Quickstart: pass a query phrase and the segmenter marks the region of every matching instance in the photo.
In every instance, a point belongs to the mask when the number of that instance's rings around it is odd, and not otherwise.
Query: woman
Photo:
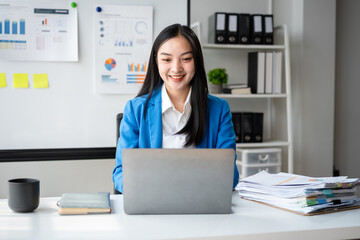
[[[113,174],[113,180],[118,191],[123,192],[122,169],[122,149],[127,148],[182,148],[186,147],[207,148],[236,148],[235,137],[229,105],[226,101],[208,94],[207,80],[205,71],[200,43],[196,35],[189,27],[175,24],[164,29],[155,40],[150,55],[148,71],[143,85],[136,98],[128,101],[125,107],[120,127],[120,137],[118,143],[116,155],[116,164]],[[235,165],[233,187],[238,183],[238,172]]]

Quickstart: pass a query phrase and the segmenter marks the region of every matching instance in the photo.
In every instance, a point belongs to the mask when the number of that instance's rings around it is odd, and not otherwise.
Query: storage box
[[[281,168],[281,148],[263,148],[261,149],[257,148],[252,149],[237,149],[236,154],[237,152],[237,157],[236,164],[239,170],[240,178],[244,178],[252,175],[264,170],[270,173],[276,173],[280,172]]]

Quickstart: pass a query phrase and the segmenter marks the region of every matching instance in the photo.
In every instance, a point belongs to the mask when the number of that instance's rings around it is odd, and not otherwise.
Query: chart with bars
[[[147,68],[147,62],[145,62],[142,64],[136,63],[138,64],[132,63],[134,62],[128,64],[128,73],[126,77],[127,84],[128,83],[143,83],[145,79]]]
[[[27,45],[27,42],[25,36],[25,19],[14,20],[10,19],[1,19],[0,17],[0,49],[26,49]]]

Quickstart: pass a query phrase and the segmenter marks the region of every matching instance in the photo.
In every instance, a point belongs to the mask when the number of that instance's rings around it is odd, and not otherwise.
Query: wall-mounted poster
[[[97,93],[108,94],[134,94],[138,92],[145,78],[148,65],[149,54],[151,50],[153,35],[153,6],[131,6],[109,5],[102,5],[100,6],[94,6],[95,18],[94,26],[95,42],[95,85]]]
[[[45,2],[19,1],[0,1],[0,59],[11,60],[40,61],[78,61],[78,29],[77,8],[72,6],[70,1]]]

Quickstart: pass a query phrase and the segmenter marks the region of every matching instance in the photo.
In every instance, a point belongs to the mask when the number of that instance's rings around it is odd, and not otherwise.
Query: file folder
[[[253,113],[251,112],[242,112],[241,124],[242,128],[241,137],[241,142],[244,143],[250,143],[254,140],[252,138],[253,120]]]
[[[250,14],[239,14],[239,19],[238,30],[239,36],[238,34],[239,43],[242,44],[249,44],[251,43],[250,32]]]
[[[274,63],[274,70],[273,89],[273,93],[280,94],[281,94],[282,90],[282,52],[275,52]]]
[[[263,16],[260,14],[253,14],[255,15],[251,15],[251,39],[252,39],[251,43],[254,44],[262,44],[263,42],[263,19],[262,21]]]
[[[253,135],[252,133],[253,142],[263,142],[263,116],[264,114],[260,112],[256,112],[254,113],[253,114]]]
[[[263,15],[263,44],[273,44],[273,15]]]
[[[265,90],[265,52],[251,52],[249,53],[248,54],[248,85],[251,89],[251,93],[254,93],[263,94]]]
[[[236,137],[235,139],[236,143],[241,143],[241,134],[242,130],[241,117],[242,113],[240,112],[232,112],[232,120]]]
[[[230,44],[237,44],[239,43],[238,38],[238,14],[232,13],[228,13],[227,16],[227,23],[228,21],[227,30],[227,43]]]
[[[272,94],[273,92],[273,76],[274,70],[273,71],[274,64],[273,66],[274,58],[274,53],[272,52],[266,52],[265,57],[266,58],[265,63],[265,93],[268,94]]]
[[[215,43],[222,44],[226,43],[227,35],[226,37],[227,25],[227,17],[226,13],[221,12],[217,12],[215,13],[209,17],[209,30],[208,28],[209,36],[209,43]]]

